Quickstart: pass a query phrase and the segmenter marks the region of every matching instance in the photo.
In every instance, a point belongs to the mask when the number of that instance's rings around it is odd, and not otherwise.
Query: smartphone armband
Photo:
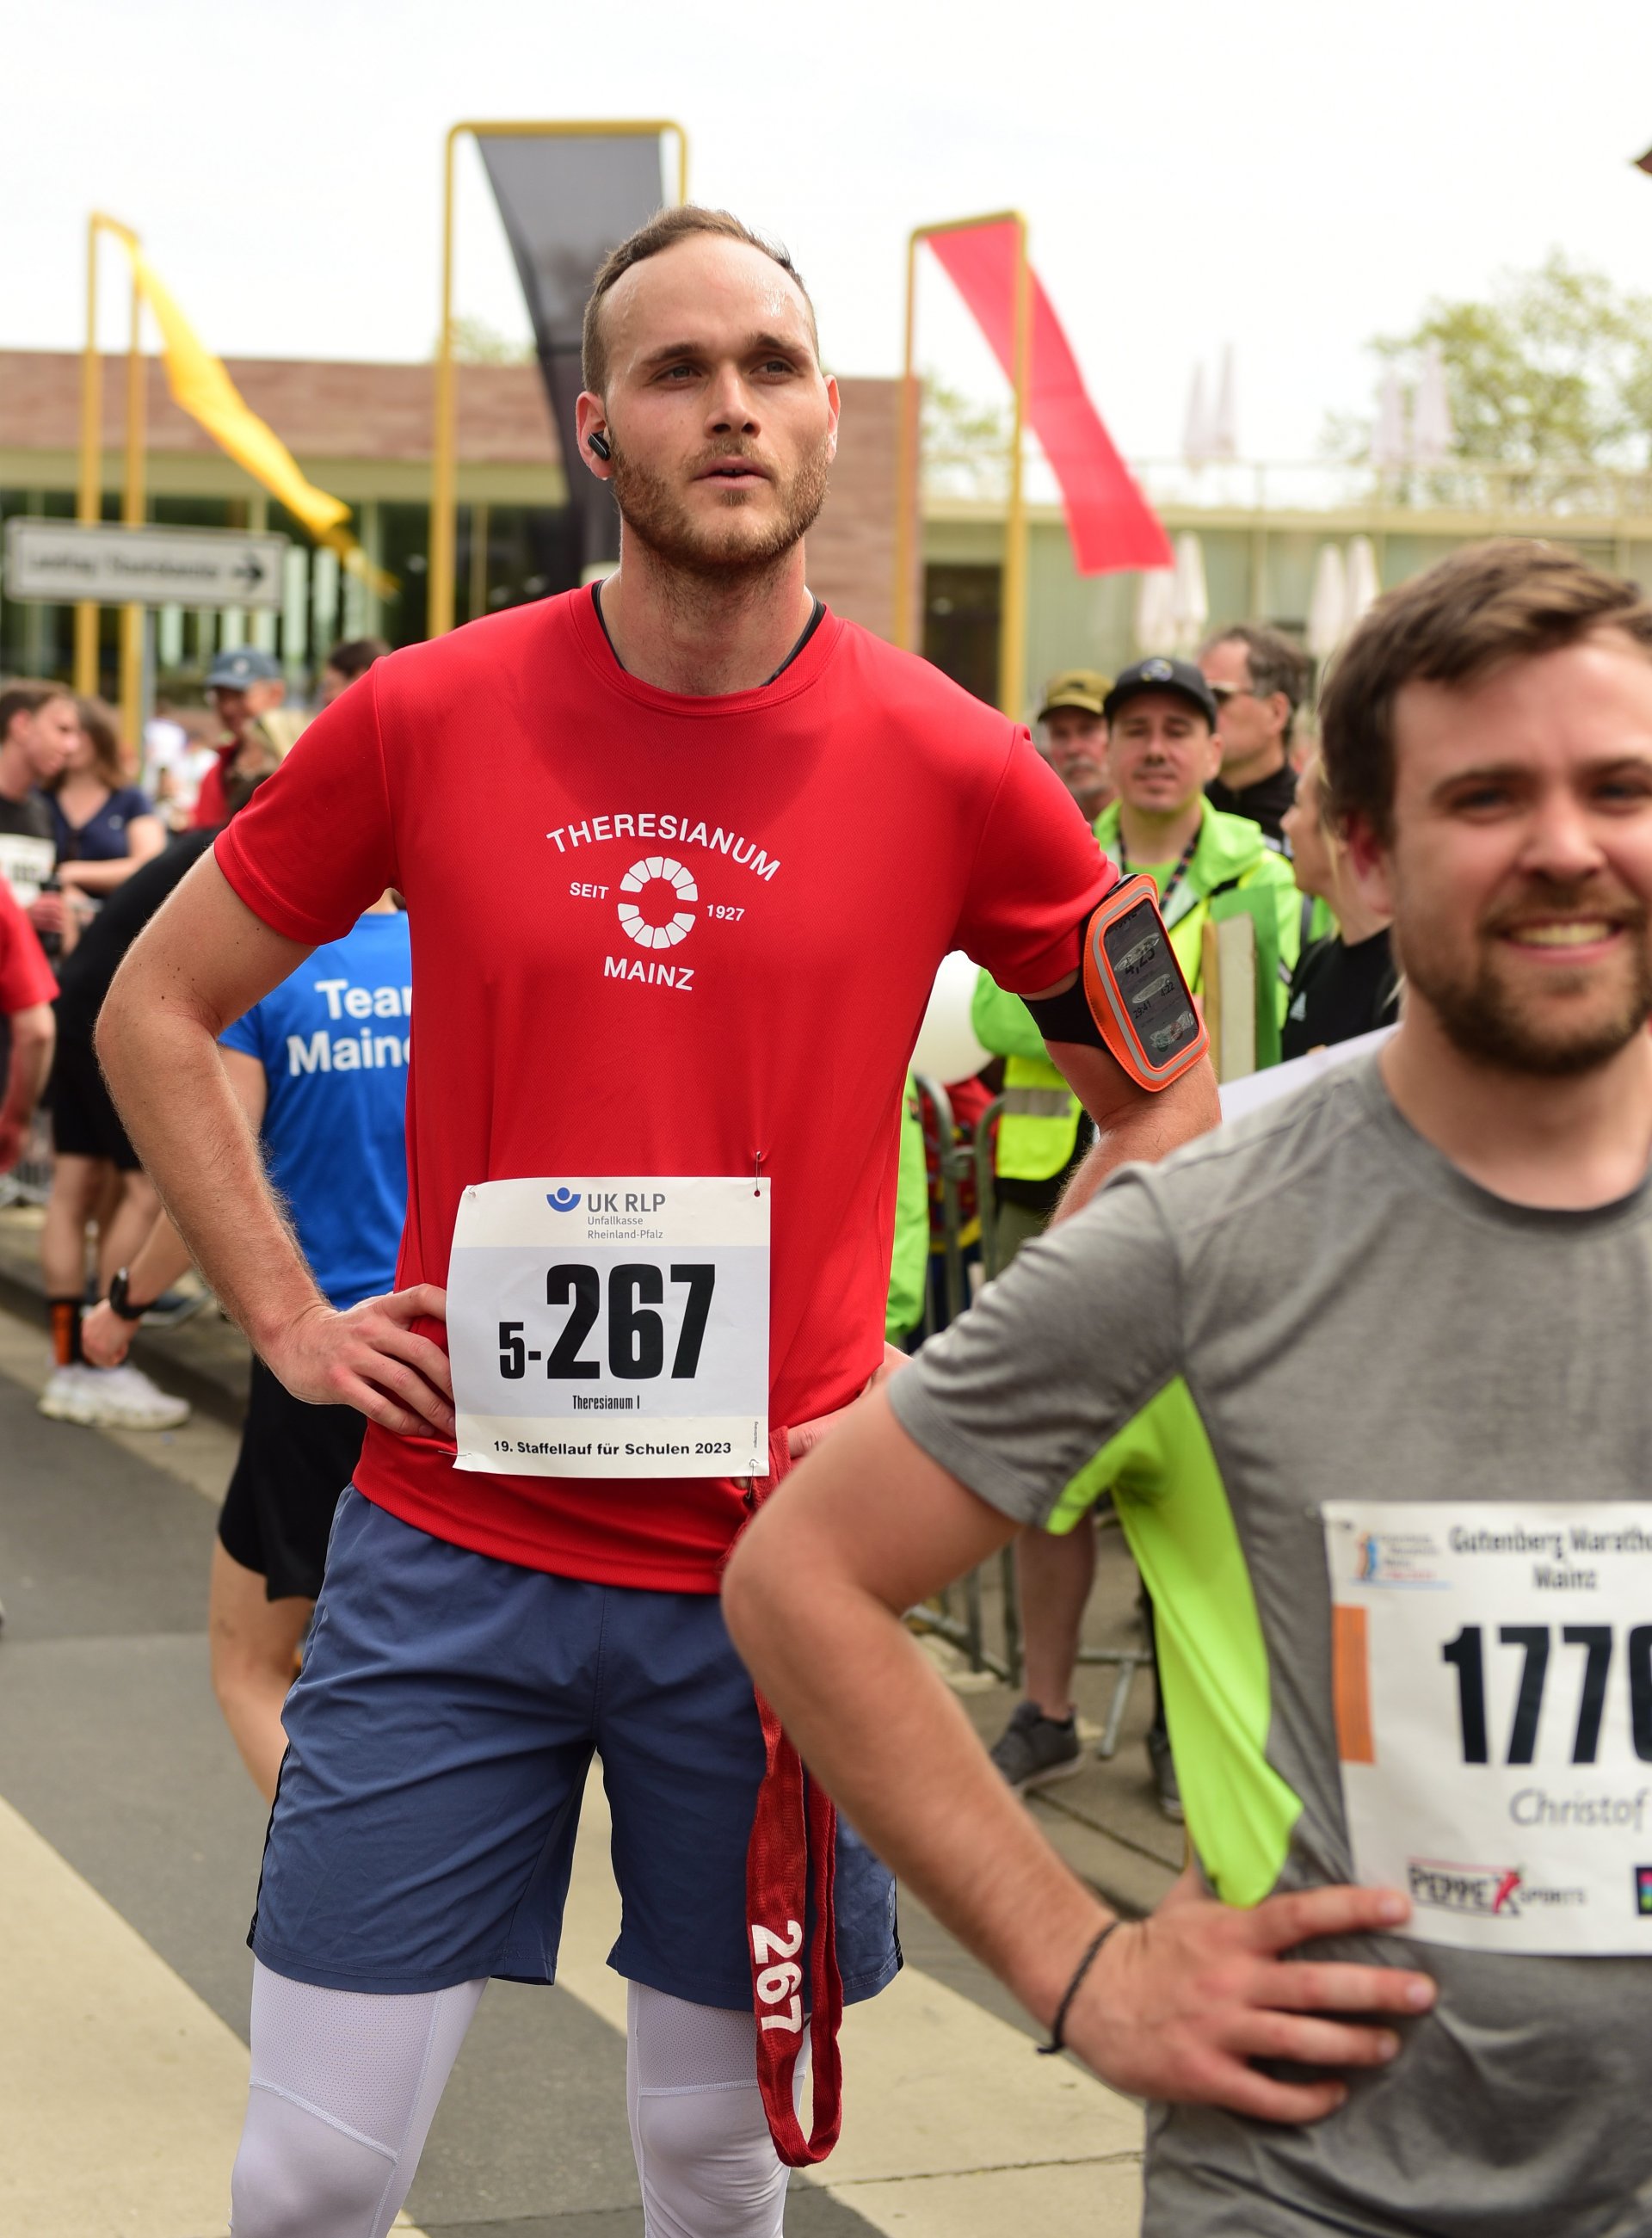
[[[1148,1092],[1159,1092],[1181,1076],[1207,1053],[1208,1035],[1166,930],[1152,878],[1140,873],[1125,878],[1099,904],[1086,929],[1083,968],[1084,991],[1106,1046],[1131,1079]]]

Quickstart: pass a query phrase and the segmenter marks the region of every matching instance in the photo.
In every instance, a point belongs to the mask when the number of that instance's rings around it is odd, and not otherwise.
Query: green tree
[[[532,363],[535,354],[532,342],[512,340],[481,317],[459,314],[451,323],[453,356],[457,362],[473,365],[514,365]]]
[[[1374,338],[1369,348],[1380,359],[1412,374],[1419,354],[1430,341],[1437,345],[1445,367],[1455,432],[1454,452],[1463,459],[1520,467],[1587,461],[1601,467],[1637,467],[1652,463],[1652,297],[1619,289],[1609,276],[1554,249],[1535,269],[1503,273],[1485,300],[1433,298],[1411,331]],[[1341,420],[1328,431],[1331,446],[1346,455],[1361,455],[1369,446],[1370,421]]]
[[[921,438],[925,482],[930,488],[960,495],[993,496],[1001,493],[1008,485],[1008,457],[1013,426],[1007,405],[982,402],[945,383],[932,370],[922,376]]]

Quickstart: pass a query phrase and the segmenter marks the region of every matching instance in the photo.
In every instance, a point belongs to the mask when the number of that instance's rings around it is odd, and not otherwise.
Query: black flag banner
[[[580,342],[584,309],[596,271],[611,249],[662,207],[662,147],[658,136],[591,133],[563,136],[478,135],[479,150],[497,202],[533,326],[539,363],[560,443],[577,540],[568,571],[571,578],[612,565],[618,554],[618,520],[608,487],[580,467],[576,440],[575,403],[581,388]]]

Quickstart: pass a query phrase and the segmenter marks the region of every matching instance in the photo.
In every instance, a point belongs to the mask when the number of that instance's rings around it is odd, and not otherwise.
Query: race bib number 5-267
[[[1336,1501],[1323,1508],[1332,1590],[1334,1696],[1345,1812],[1358,1880],[1405,1888],[1413,1905],[1411,1936],[1461,1948],[1531,1955],[1652,1954],[1652,1503],[1571,1504]]]
[[[620,1478],[766,1474],[770,1184],[766,1178],[577,1177],[482,1182],[462,1193],[448,1276],[448,1329],[457,1419],[457,1467],[499,1473]]]

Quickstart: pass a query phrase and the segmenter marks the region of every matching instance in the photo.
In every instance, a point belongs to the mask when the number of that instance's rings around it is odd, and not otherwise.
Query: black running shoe
[[[1146,1744],[1152,1768],[1160,1811],[1166,1818],[1176,1824],[1185,1823],[1185,1813],[1168,1734],[1155,1728],[1149,1731]]]
[[[1061,1721],[1044,1717],[1035,1702],[1027,1700],[1018,1705],[1003,1734],[989,1751],[991,1758],[1014,1791],[1021,1792],[1074,1774],[1081,1768],[1082,1760],[1074,1714]]]

